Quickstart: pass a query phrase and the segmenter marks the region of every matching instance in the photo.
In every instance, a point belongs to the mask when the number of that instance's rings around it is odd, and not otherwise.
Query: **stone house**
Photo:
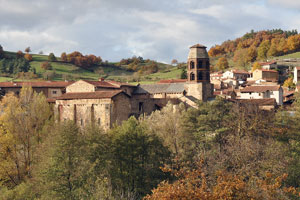
[[[262,79],[267,81],[270,82],[278,82],[279,75],[277,71],[275,70],[258,69],[257,68],[254,72],[253,70],[253,79],[256,80]]]
[[[273,86],[275,85],[252,85],[254,86],[249,86],[245,88],[240,90],[240,99],[265,99],[274,98],[276,101],[277,105],[282,105],[283,103],[283,90],[281,86],[279,85]]]
[[[250,77],[250,73],[244,70],[229,70],[231,71],[227,71],[223,73],[222,78],[225,79],[233,79],[241,81],[246,81],[248,77],[249,78]]]
[[[6,94],[10,93],[14,93],[15,95],[19,95],[20,91],[23,86],[28,86],[32,87],[33,90],[38,93],[41,92],[45,95],[49,102],[55,102],[55,98],[60,96],[66,92],[66,87],[74,82],[66,81],[35,81],[31,82],[0,82],[0,92],[2,97]]]
[[[262,68],[263,69],[268,70],[277,69],[278,65],[277,67],[277,62],[275,61],[271,61],[269,62],[260,62],[259,64]]]

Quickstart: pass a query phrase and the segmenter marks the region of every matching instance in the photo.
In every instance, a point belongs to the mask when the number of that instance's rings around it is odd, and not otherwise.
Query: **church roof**
[[[201,44],[196,44],[190,47],[191,48],[207,48],[207,47]]]
[[[184,90],[184,83],[173,83],[169,84],[168,82],[167,84],[161,83],[163,84],[139,85],[137,88],[134,93],[137,94],[144,94],[151,93],[149,94],[166,93],[182,93]]]
[[[98,99],[107,98],[111,98],[121,93],[123,93],[122,90],[114,90],[110,91],[105,91],[87,92],[78,92],[66,93],[55,99],[60,100],[64,100],[81,99]]]

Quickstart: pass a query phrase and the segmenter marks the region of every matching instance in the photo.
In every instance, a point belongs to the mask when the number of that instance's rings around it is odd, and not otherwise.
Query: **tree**
[[[285,80],[283,86],[286,87],[291,88],[295,88],[295,84],[293,82],[293,77],[289,77],[289,78]]]
[[[234,53],[233,61],[235,62],[235,66],[238,68],[241,68],[246,69],[248,62],[247,58],[248,54],[248,50],[246,49],[238,49],[240,50],[236,50]]]
[[[16,54],[16,58],[24,58],[24,53],[23,52],[19,50]]]
[[[267,57],[267,52],[268,52],[270,48],[270,44],[271,45],[269,40],[265,40],[267,41],[263,41],[259,46],[258,49],[257,58],[260,60],[265,60]]]
[[[4,51],[2,46],[0,44],[0,59],[4,58]]]
[[[47,61],[41,63],[41,68],[45,70],[52,70],[52,66],[51,63],[50,63]]]
[[[67,56],[65,52],[64,51],[61,55],[61,60],[65,62],[67,62]]]
[[[257,55],[256,47],[254,46],[252,46],[248,48],[247,53],[247,62],[252,62],[256,59]]]
[[[23,87],[19,98],[11,94],[6,95],[1,102],[1,109],[4,111],[0,118],[1,127],[0,134],[0,178],[3,184],[10,187],[13,187],[19,184],[26,179],[32,177],[32,170],[36,160],[37,149],[42,139],[43,128],[51,117],[52,113],[44,95],[40,93],[33,92],[32,88],[28,87]]]
[[[27,53],[28,54],[25,54],[24,58],[28,61],[32,61],[32,55]]]
[[[56,61],[56,58],[54,54],[52,53],[50,53],[48,57],[48,61],[52,61],[50,62]]]
[[[172,66],[173,65],[179,64],[178,63],[177,59],[173,59],[171,62]]]
[[[182,68],[181,71],[180,78],[183,79],[187,79],[187,73],[186,68]]]
[[[298,198],[297,189],[293,187],[285,187],[283,183],[287,177],[287,173],[277,177],[267,172],[265,176],[260,178],[252,183],[247,181],[244,177],[221,171],[216,173],[217,179],[215,184],[210,184],[209,179],[199,163],[196,169],[192,170],[181,168],[177,169],[165,168],[162,170],[170,172],[178,179],[171,183],[165,181],[161,182],[157,188],[153,190],[151,195],[148,195],[143,199],[148,200],[158,200],[162,199],[167,200],[196,199],[215,200],[230,199],[234,200],[245,199],[251,199],[255,200],[266,199],[276,199],[281,200],[293,198]]]
[[[44,191],[44,197],[48,198],[61,199],[89,199],[85,190],[84,186],[86,182],[86,176],[89,169],[89,165],[85,161],[84,155],[85,155],[85,142],[83,138],[79,129],[73,121],[68,121],[58,126],[60,127],[48,138],[48,145],[44,159],[43,163],[41,164],[40,169],[39,175],[41,178],[40,186]]]
[[[29,47],[28,46],[25,50],[25,51],[28,55],[31,51],[31,48]]]
[[[252,72],[256,70],[257,69],[261,69],[262,67],[258,62],[254,62],[256,63],[253,63],[252,68]]]
[[[111,167],[110,172],[112,186],[114,191],[119,191],[124,194],[128,194],[128,191],[132,192],[135,194],[143,196],[151,191],[152,188],[165,178],[164,173],[159,169],[169,156],[168,150],[163,146],[159,138],[152,134],[147,134],[147,128],[144,124],[140,124],[134,117],[131,117],[119,127],[116,127],[109,132],[112,138],[111,155]]]
[[[287,45],[290,51],[294,52],[295,51],[299,50],[300,48],[300,35],[294,35],[290,36],[287,40]]]
[[[222,58],[219,58],[217,63],[216,66],[219,70],[223,70],[228,68],[229,66],[229,64],[226,58],[224,57],[220,57]]]
[[[183,132],[182,115],[185,110],[185,106],[182,104],[176,106],[169,103],[162,110],[153,112],[150,116],[145,119],[145,122],[148,126],[150,131],[157,136],[162,139],[164,146],[168,147],[171,152],[172,152],[173,156],[179,159],[184,160],[190,160],[195,146],[194,140],[195,141],[194,135],[188,132],[184,131]]]

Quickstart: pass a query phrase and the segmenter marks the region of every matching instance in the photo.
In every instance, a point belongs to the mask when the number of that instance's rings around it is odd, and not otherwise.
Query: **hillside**
[[[260,61],[264,61],[277,58],[280,59],[293,58],[298,56],[297,52],[300,52],[300,34],[298,34],[297,30],[288,31],[284,31],[280,29],[272,29],[274,30],[253,31],[233,40],[229,40],[225,41],[221,44],[216,44],[215,46],[211,47],[208,53],[211,58],[215,70],[223,70],[228,67],[228,65],[221,65],[218,59],[222,59],[226,58],[229,63],[229,67],[233,67],[238,68],[249,70],[254,62]]]
[[[161,79],[174,79],[179,78],[182,70],[174,66],[162,63],[156,62],[155,63],[157,66],[157,72],[153,73],[146,73],[136,72],[128,69],[130,65],[122,64],[121,66],[120,62],[114,63],[105,62],[100,65],[96,65],[91,68],[87,69],[77,66],[71,63],[64,62],[59,58],[57,56],[57,60],[53,62],[49,62],[52,68],[47,70],[43,69],[41,66],[43,62],[48,62],[48,55],[31,54],[33,60],[29,62],[31,70],[29,71],[33,71],[36,75],[28,77],[27,75],[21,77],[11,74],[0,74],[0,81],[6,81],[39,80],[43,79],[46,80],[76,80],[81,79],[96,80],[100,77],[107,79],[126,82],[133,83],[153,83],[158,81]],[[11,58],[16,58],[16,52],[9,52],[5,51],[5,55]],[[146,66],[147,64],[143,63],[139,66]]]

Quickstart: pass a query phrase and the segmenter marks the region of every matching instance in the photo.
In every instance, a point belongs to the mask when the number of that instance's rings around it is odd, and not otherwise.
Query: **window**
[[[99,117],[98,120],[98,125],[100,125],[101,121]]]
[[[198,67],[201,68],[203,67],[203,63],[201,59],[199,62],[198,60]]]
[[[80,122],[81,126],[83,126],[83,119],[81,119]]]
[[[196,74],[192,73],[190,75],[190,80],[195,80],[195,75]]]
[[[52,94],[57,94],[57,91],[52,91]]]
[[[139,110],[140,112],[143,111],[143,102],[139,102]]]
[[[191,61],[190,64],[190,69],[194,69],[195,65],[194,67],[194,61]]]

